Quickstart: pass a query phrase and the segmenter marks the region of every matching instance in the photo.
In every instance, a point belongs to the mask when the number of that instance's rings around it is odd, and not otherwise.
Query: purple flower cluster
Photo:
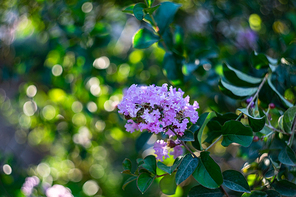
[[[247,98],[245,102],[248,104],[253,100],[253,97],[249,97],[248,100]],[[255,104],[253,101],[252,104],[251,103],[250,108],[252,108],[256,105]]]
[[[176,90],[176,88],[170,87],[169,89],[167,84],[163,84],[161,87],[153,85],[147,86],[138,86],[134,84],[126,91],[120,104],[118,104],[119,113],[123,114],[127,120],[125,127],[127,131],[133,133],[136,129],[141,131],[146,130],[155,134],[163,132],[171,138],[166,143],[164,140],[157,140],[154,146],[155,154],[157,155],[157,159],[163,160],[163,157],[168,158],[170,153],[175,158],[183,154],[183,150],[179,140],[174,141],[171,139],[174,135],[182,136],[187,128],[187,125],[190,121],[195,124],[198,119],[198,112],[195,110],[199,108],[198,104],[195,100],[192,106],[189,102],[190,99],[188,95],[183,99],[184,92],[180,89]]]
[[[64,186],[56,184],[57,185],[54,185],[46,190],[46,196],[49,197],[73,197],[73,196],[70,189],[69,188],[65,188]]]
[[[237,45],[239,48],[246,49],[254,49],[256,48],[257,38],[258,40],[256,32],[250,29],[245,29],[247,30],[239,31],[236,38]]]
[[[163,161],[163,156],[164,158],[165,159],[169,157],[169,154],[174,156],[174,160],[175,159],[183,154],[183,150],[181,145],[179,144],[181,143],[180,140],[176,140],[174,141],[169,139],[168,142],[166,142],[163,140],[157,140],[154,145],[155,154],[157,155],[157,159]],[[173,148],[173,151],[169,151],[172,150]]]
[[[170,87],[168,91],[168,84],[163,84],[161,87],[153,85],[147,86],[142,86],[132,85],[126,92],[120,104],[118,105],[119,113],[123,114],[128,120],[125,126],[128,132],[133,132],[136,130],[141,130],[139,131],[147,130],[153,133],[157,134],[161,132],[166,132],[167,135],[172,136],[176,133],[180,136],[182,136],[187,128],[187,124],[189,123],[189,118],[192,123],[194,123],[198,120],[198,113],[196,110],[199,106],[196,100],[193,105],[190,105],[189,100],[189,96],[183,98],[184,92],[180,89],[176,90],[176,88]]]
[[[28,177],[25,179],[25,183],[23,185],[21,189],[23,193],[27,196],[30,196],[32,194],[33,190],[34,187],[38,185],[40,181],[38,177],[34,176],[32,177]]]

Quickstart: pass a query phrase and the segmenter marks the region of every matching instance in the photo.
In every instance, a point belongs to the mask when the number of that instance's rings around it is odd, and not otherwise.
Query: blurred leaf
[[[132,164],[130,160],[127,158],[125,158],[122,164],[125,171],[126,170],[130,170],[131,171]]]
[[[145,1],[149,8],[150,7],[153,5],[153,4],[155,0],[145,0]]]
[[[144,159],[141,158],[137,158],[136,161],[138,165],[140,165],[144,163]]]
[[[199,160],[191,155],[192,154],[187,154],[183,159],[181,163],[178,168],[176,175],[176,184],[178,185],[182,183],[184,181],[193,173],[197,166],[199,162]]]
[[[256,69],[267,68],[268,68],[269,64],[269,62],[266,56],[264,55],[266,54],[254,52],[252,54],[251,60],[252,64]]]
[[[221,124],[219,125],[223,125],[226,122],[230,120],[236,120],[238,117],[238,115],[232,112],[228,112],[224,114],[221,114],[216,112],[217,116],[218,117],[215,117],[211,120],[216,121],[217,121]]]
[[[223,185],[224,185],[230,189],[239,192],[245,192],[250,193],[250,191],[251,191],[249,186],[248,183],[245,178],[240,172],[233,170],[226,170],[228,171],[224,171],[222,175],[223,175],[223,181],[224,179]]]
[[[266,118],[265,116],[261,117],[255,117],[249,114],[249,113],[246,108],[239,108],[241,109],[237,109],[246,115],[248,116],[249,124],[252,129],[254,132],[258,132],[262,130],[264,128],[265,124]]]
[[[122,9],[124,10],[122,10],[124,13],[133,14],[135,13],[133,11],[135,4],[131,4],[133,5],[130,5]]]
[[[274,189],[282,195],[287,196],[295,196],[296,194],[296,185],[293,183],[286,180],[282,180],[280,181],[276,181],[270,185],[274,188]]]
[[[143,9],[147,7],[146,6],[144,3],[138,3],[134,6],[133,11],[134,15],[138,20],[142,20],[144,18],[144,14]]]
[[[143,147],[149,139],[151,136],[153,134],[147,131],[143,132],[142,132],[140,136],[137,138],[136,143],[136,150],[138,151],[142,150]]]
[[[222,145],[226,147],[230,145],[233,142],[237,143],[243,146],[247,147],[252,143],[253,139],[253,133],[251,128],[243,125],[241,122],[233,120],[229,120],[231,121],[227,121],[222,127],[222,131],[223,137]]]
[[[196,186],[190,189],[189,194],[188,192],[188,197],[223,197],[224,195],[224,193],[219,189],[210,189],[206,188],[201,185],[197,185],[199,186]]]
[[[161,34],[165,33],[164,32],[167,28],[173,21],[175,15],[180,6],[182,5],[170,2],[164,2],[162,3],[161,3],[155,14],[154,18],[159,29],[159,33]]]
[[[283,102],[286,107],[291,107],[294,105],[292,104],[283,97],[276,89],[273,85],[271,81],[271,77],[269,75],[267,82],[268,80],[268,83],[270,87],[279,97]]]
[[[290,133],[291,133],[292,129],[292,128],[296,114],[296,106],[292,106],[294,107],[291,107],[287,110],[285,112],[282,120],[283,122],[283,127],[285,131],[285,132]]]
[[[190,131],[194,133],[197,131],[199,131],[197,130],[201,127],[199,126],[200,125],[194,124],[189,128],[189,132]],[[200,120],[200,117],[199,118]]]
[[[162,178],[159,183],[160,188],[163,193],[167,195],[171,195],[175,194],[175,193],[177,186],[175,180],[175,174],[171,174],[173,175],[167,175]]]
[[[263,80],[260,78],[253,77],[241,72],[241,71],[235,69],[225,63],[223,63],[223,71],[224,75],[227,80],[228,81],[234,85],[236,85],[240,87],[248,87],[260,84],[260,82]]]
[[[279,155],[279,158],[278,158],[280,162],[286,165],[293,166],[295,166],[296,162],[296,157],[294,151],[288,146],[286,146],[285,149],[282,149]]]
[[[244,197],[268,197],[266,193],[261,191],[253,191],[250,193],[245,193],[241,196]]]
[[[156,161],[155,156],[151,155],[150,155],[144,158],[144,164],[141,165],[142,167],[146,169],[150,172],[154,174],[156,174]]]
[[[184,135],[178,138],[178,139],[182,141],[194,141],[194,134],[189,130],[185,130],[184,134],[182,134]]]
[[[282,57],[291,64],[295,64],[296,62],[296,44],[294,43],[290,45],[289,45],[287,49],[283,54]]]
[[[281,197],[281,196],[277,191],[273,190],[268,190],[264,192],[267,194],[267,197]]]
[[[133,175],[131,172],[131,170],[125,170],[120,173],[124,174]]]
[[[163,63],[163,67],[165,71],[167,77],[174,85],[178,85],[179,84],[183,81],[182,66],[175,56],[171,53],[169,53],[167,52],[164,57]]]
[[[152,176],[148,173],[144,172],[145,173],[140,174],[137,179],[137,184],[138,188],[141,192],[143,194],[151,185],[153,181],[156,177],[157,176]]]
[[[159,37],[149,30],[145,28],[144,28],[137,31],[133,38],[133,44],[134,48],[142,49],[147,48],[153,44],[154,43],[159,41]]]
[[[195,141],[199,141],[197,142],[199,143],[200,147],[196,147],[197,143],[193,144],[194,146],[195,147],[200,149],[198,150],[202,150],[203,149],[201,143],[202,145],[202,135],[205,128],[208,123],[212,118],[216,117],[216,113],[215,112],[211,112],[209,113],[205,113],[205,114],[206,115],[202,114],[202,117],[198,118],[202,120],[198,121],[198,123],[202,123],[202,124],[198,132],[196,132],[193,134],[197,137],[195,137]]]
[[[149,14],[152,14],[161,6],[159,5],[156,6],[147,8],[144,9],[145,12]]]
[[[201,185],[207,188],[212,189],[218,188],[223,182],[223,178],[222,175],[221,170],[218,164],[209,156],[210,152],[201,152],[200,155],[200,160],[198,166],[192,175]]]
[[[222,78],[219,83],[219,87],[222,92],[228,96],[235,99],[241,99],[252,96],[254,94],[255,94],[258,89],[259,88],[245,88],[234,86],[230,84],[226,83]]]
[[[164,164],[160,162],[157,163],[157,167],[166,172],[170,174],[172,174],[175,169],[179,166],[183,158],[181,157],[177,157],[174,162],[172,166],[167,166]]]
[[[132,182],[136,180],[138,178],[135,176],[131,176],[133,177],[129,177],[124,183],[122,187],[123,191],[127,185]]]

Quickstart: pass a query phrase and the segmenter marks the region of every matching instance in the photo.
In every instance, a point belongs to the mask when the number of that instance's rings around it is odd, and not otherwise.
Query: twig
[[[225,189],[224,189],[222,185],[220,187],[225,195],[228,197],[229,197],[229,196]]]
[[[291,135],[281,130],[277,129],[271,125],[265,123],[265,126],[273,130],[274,131],[287,135]]]
[[[212,144],[205,149],[206,152],[208,149],[209,149],[220,140],[223,136],[224,135],[220,135]]]
[[[182,140],[180,140],[182,145],[194,156],[192,157],[198,158],[191,150]],[[172,131],[177,137],[178,139],[178,137],[177,133],[173,130]]]

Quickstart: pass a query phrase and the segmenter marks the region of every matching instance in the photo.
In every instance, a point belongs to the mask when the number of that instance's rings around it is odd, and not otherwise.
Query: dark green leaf
[[[241,109],[237,109],[246,115],[248,116],[249,124],[253,130],[254,132],[258,132],[262,130],[264,128],[265,124],[265,118],[266,118],[265,116],[261,117],[255,117],[249,114],[249,113],[246,108],[239,108]]]
[[[216,112],[217,115],[218,116],[212,119],[217,121],[222,125],[226,122],[230,120],[236,120],[238,117],[238,115],[234,113],[230,112],[228,112],[224,114],[220,114]]]
[[[179,63],[177,58],[171,53],[166,53],[164,57],[163,63],[163,67],[166,75],[169,80],[175,85],[182,83],[183,78],[182,69],[182,65]]]
[[[267,58],[264,54],[255,52],[252,53],[251,61],[253,66],[257,69],[263,68],[267,68],[269,66],[269,62]]]
[[[175,180],[175,174],[171,174],[173,175],[167,175],[163,177],[159,183],[160,188],[163,193],[167,195],[171,195],[175,194],[176,188],[177,186]]]
[[[223,182],[223,179],[220,167],[218,165],[209,155],[209,152],[201,152],[200,155],[200,161],[198,166],[196,170],[194,171],[193,176],[202,186],[212,189],[218,188]]]
[[[240,172],[233,170],[226,170],[228,171],[224,171],[222,175],[223,175],[223,181],[224,179],[223,185],[224,185],[230,189],[239,192],[245,192],[250,193],[250,188],[248,184],[248,183],[245,178]]]
[[[146,132],[142,132],[140,136],[137,138],[136,143],[136,150],[139,151],[140,151],[149,139],[151,137],[152,133],[145,131]]]
[[[144,163],[144,160],[141,158],[137,158],[136,161],[138,165],[140,165]]]
[[[124,8],[123,9],[122,11],[129,14],[133,14],[133,11],[135,4],[131,4],[133,5],[130,5]]]
[[[152,3],[156,0],[145,0],[147,5],[149,6],[147,7],[150,7],[154,4]]]
[[[167,166],[164,164],[160,162],[157,163],[157,167],[166,172],[170,174],[172,174],[175,169],[179,166],[182,160],[182,157],[177,157],[172,166]]]
[[[191,131],[187,130],[185,130],[184,135],[178,138],[179,140],[184,141],[194,141],[194,135]]]
[[[150,46],[154,43],[159,41],[159,37],[149,30],[145,28],[144,28],[137,31],[133,38],[133,44],[134,48],[136,48],[141,49],[146,48]]]
[[[212,112],[208,113],[205,119],[202,124],[200,129],[199,129],[198,133],[195,133],[196,136],[197,134],[197,139],[200,144],[200,150],[202,150],[203,149],[201,145],[202,144],[201,139],[202,141],[202,135],[205,128],[208,123],[212,118],[216,117],[216,113],[215,112]]]
[[[268,190],[264,192],[267,194],[267,197],[281,197],[280,193],[276,192],[278,191],[272,190]]]
[[[283,102],[286,107],[291,107],[294,105],[292,104],[283,97],[276,89],[273,85],[271,81],[271,77],[269,75],[267,82],[268,80],[268,83],[270,87],[278,96]]]
[[[150,155],[144,158],[144,164],[140,165],[144,168],[150,172],[154,174],[156,174],[156,161],[155,156],[151,155]]]
[[[230,143],[234,142],[246,147],[247,147],[252,143],[253,139],[253,133],[251,128],[243,125],[241,122],[233,120],[229,120],[231,121],[227,121],[222,127],[222,131],[223,137],[222,145],[226,147],[227,145],[228,147]]]
[[[153,12],[154,12],[161,6],[159,5],[156,6],[148,8],[145,8],[144,11],[149,14],[153,14]]]
[[[235,69],[228,65],[224,63],[223,64],[223,72],[226,79],[231,83],[240,87],[244,87],[246,86],[248,87],[260,84],[260,82],[263,80],[260,78],[253,77],[241,72],[241,71]]]
[[[214,139],[215,139],[221,135],[222,134],[221,131],[222,127],[220,123],[216,120],[213,120],[217,118],[218,117],[216,117],[214,118],[210,121],[209,122],[207,125],[208,129],[209,129],[207,133],[207,139],[206,137],[205,142],[210,143],[212,143]]]
[[[183,159],[179,167],[178,168],[176,175],[176,184],[178,185],[182,183],[185,180],[193,173],[196,168],[198,164],[198,159],[193,157],[192,156],[191,154],[187,154]]]
[[[196,124],[194,124],[188,129],[192,132],[195,133],[197,130],[198,132],[198,128],[199,130],[200,126]]]
[[[152,176],[154,177],[150,176],[150,174],[145,172],[143,173],[142,173],[138,176],[137,180],[137,184],[138,188],[141,192],[142,194],[149,188],[156,176]]]
[[[286,111],[285,112],[283,118],[283,125],[285,132],[290,133],[291,133],[294,120],[296,113],[296,106],[292,107],[291,107]]]
[[[201,185],[197,185],[199,186],[196,186],[192,188],[191,189],[188,194],[188,197],[223,197],[224,195],[224,193],[219,189],[210,189],[206,188]]]
[[[280,162],[286,165],[293,166],[295,166],[296,162],[296,157],[294,151],[288,146],[286,146],[284,150],[283,148],[280,153],[278,158]]]
[[[257,92],[258,88],[245,88],[234,86],[230,84],[226,83],[223,79],[221,81],[220,79],[219,86],[220,90],[228,96],[229,96],[235,99],[242,99],[251,96]]]
[[[125,158],[122,164],[123,165],[123,169],[126,170],[131,170],[132,164],[130,160],[126,158]]]
[[[250,193],[245,193],[241,196],[244,197],[267,197],[267,194],[265,192],[259,191],[253,191]]]
[[[282,195],[287,196],[295,196],[296,194],[296,185],[293,183],[286,180],[280,180],[282,181],[277,181],[272,184],[272,187],[274,187],[274,189]]]
[[[129,177],[124,183],[122,187],[123,191],[127,185],[132,182],[136,180],[138,178],[135,176],[131,176],[133,177]]]
[[[120,173],[131,175],[133,175],[130,170],[125,170]]]
[[[143,9],[147,7],[146,6],[144,3],[138,3],[134,6],[133,11],[133,12],[135,16],[138,20],[142,20],[144,16],[144,14]]]
[[[174,3],[170,2],[165,2],[161,3],[159,8],[157,10],[154,17],[155,20],[159,29],[159,33],[161,34],[165,33],[164,32],[167,28],[172,22],[177,11],[181,5],[179,4]]]

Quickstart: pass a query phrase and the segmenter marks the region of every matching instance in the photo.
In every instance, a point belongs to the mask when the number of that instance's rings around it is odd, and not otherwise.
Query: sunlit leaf
[[[163,193],[168,195],[172,195],[176,193],[175,192],[177,187],[175,180],[175,174],[171,174],[173,175],[167,175],[162,178],[159,183],[160,188]]]
[[[124,8],[123,9],[122,11],[129,14],[134,14],[133,10],[135,5],[136,4],[131,4],[133,5],[130,5]]]
[[[144,172],[145,173],[141,173],[138,177],[137,180],[137,184],[138,188],[141,192],[143,194],[151,185],[156,176],[152,176],[148,173]]]
[[[154,43],[159,41],[159,37],[151,31],[145,28],[144,28],[137,31],[133,38],[133,44],[134,48],[142,49],[147,48],[153,44]]]
[[[235,99],[241,99],[252,96],[254,94],[255,94],[258,88],[247,88],[239,87],[229,84],[222,79],[221,81],[220,79],[219,86],[220,90],[228,96],[229,96]]]

